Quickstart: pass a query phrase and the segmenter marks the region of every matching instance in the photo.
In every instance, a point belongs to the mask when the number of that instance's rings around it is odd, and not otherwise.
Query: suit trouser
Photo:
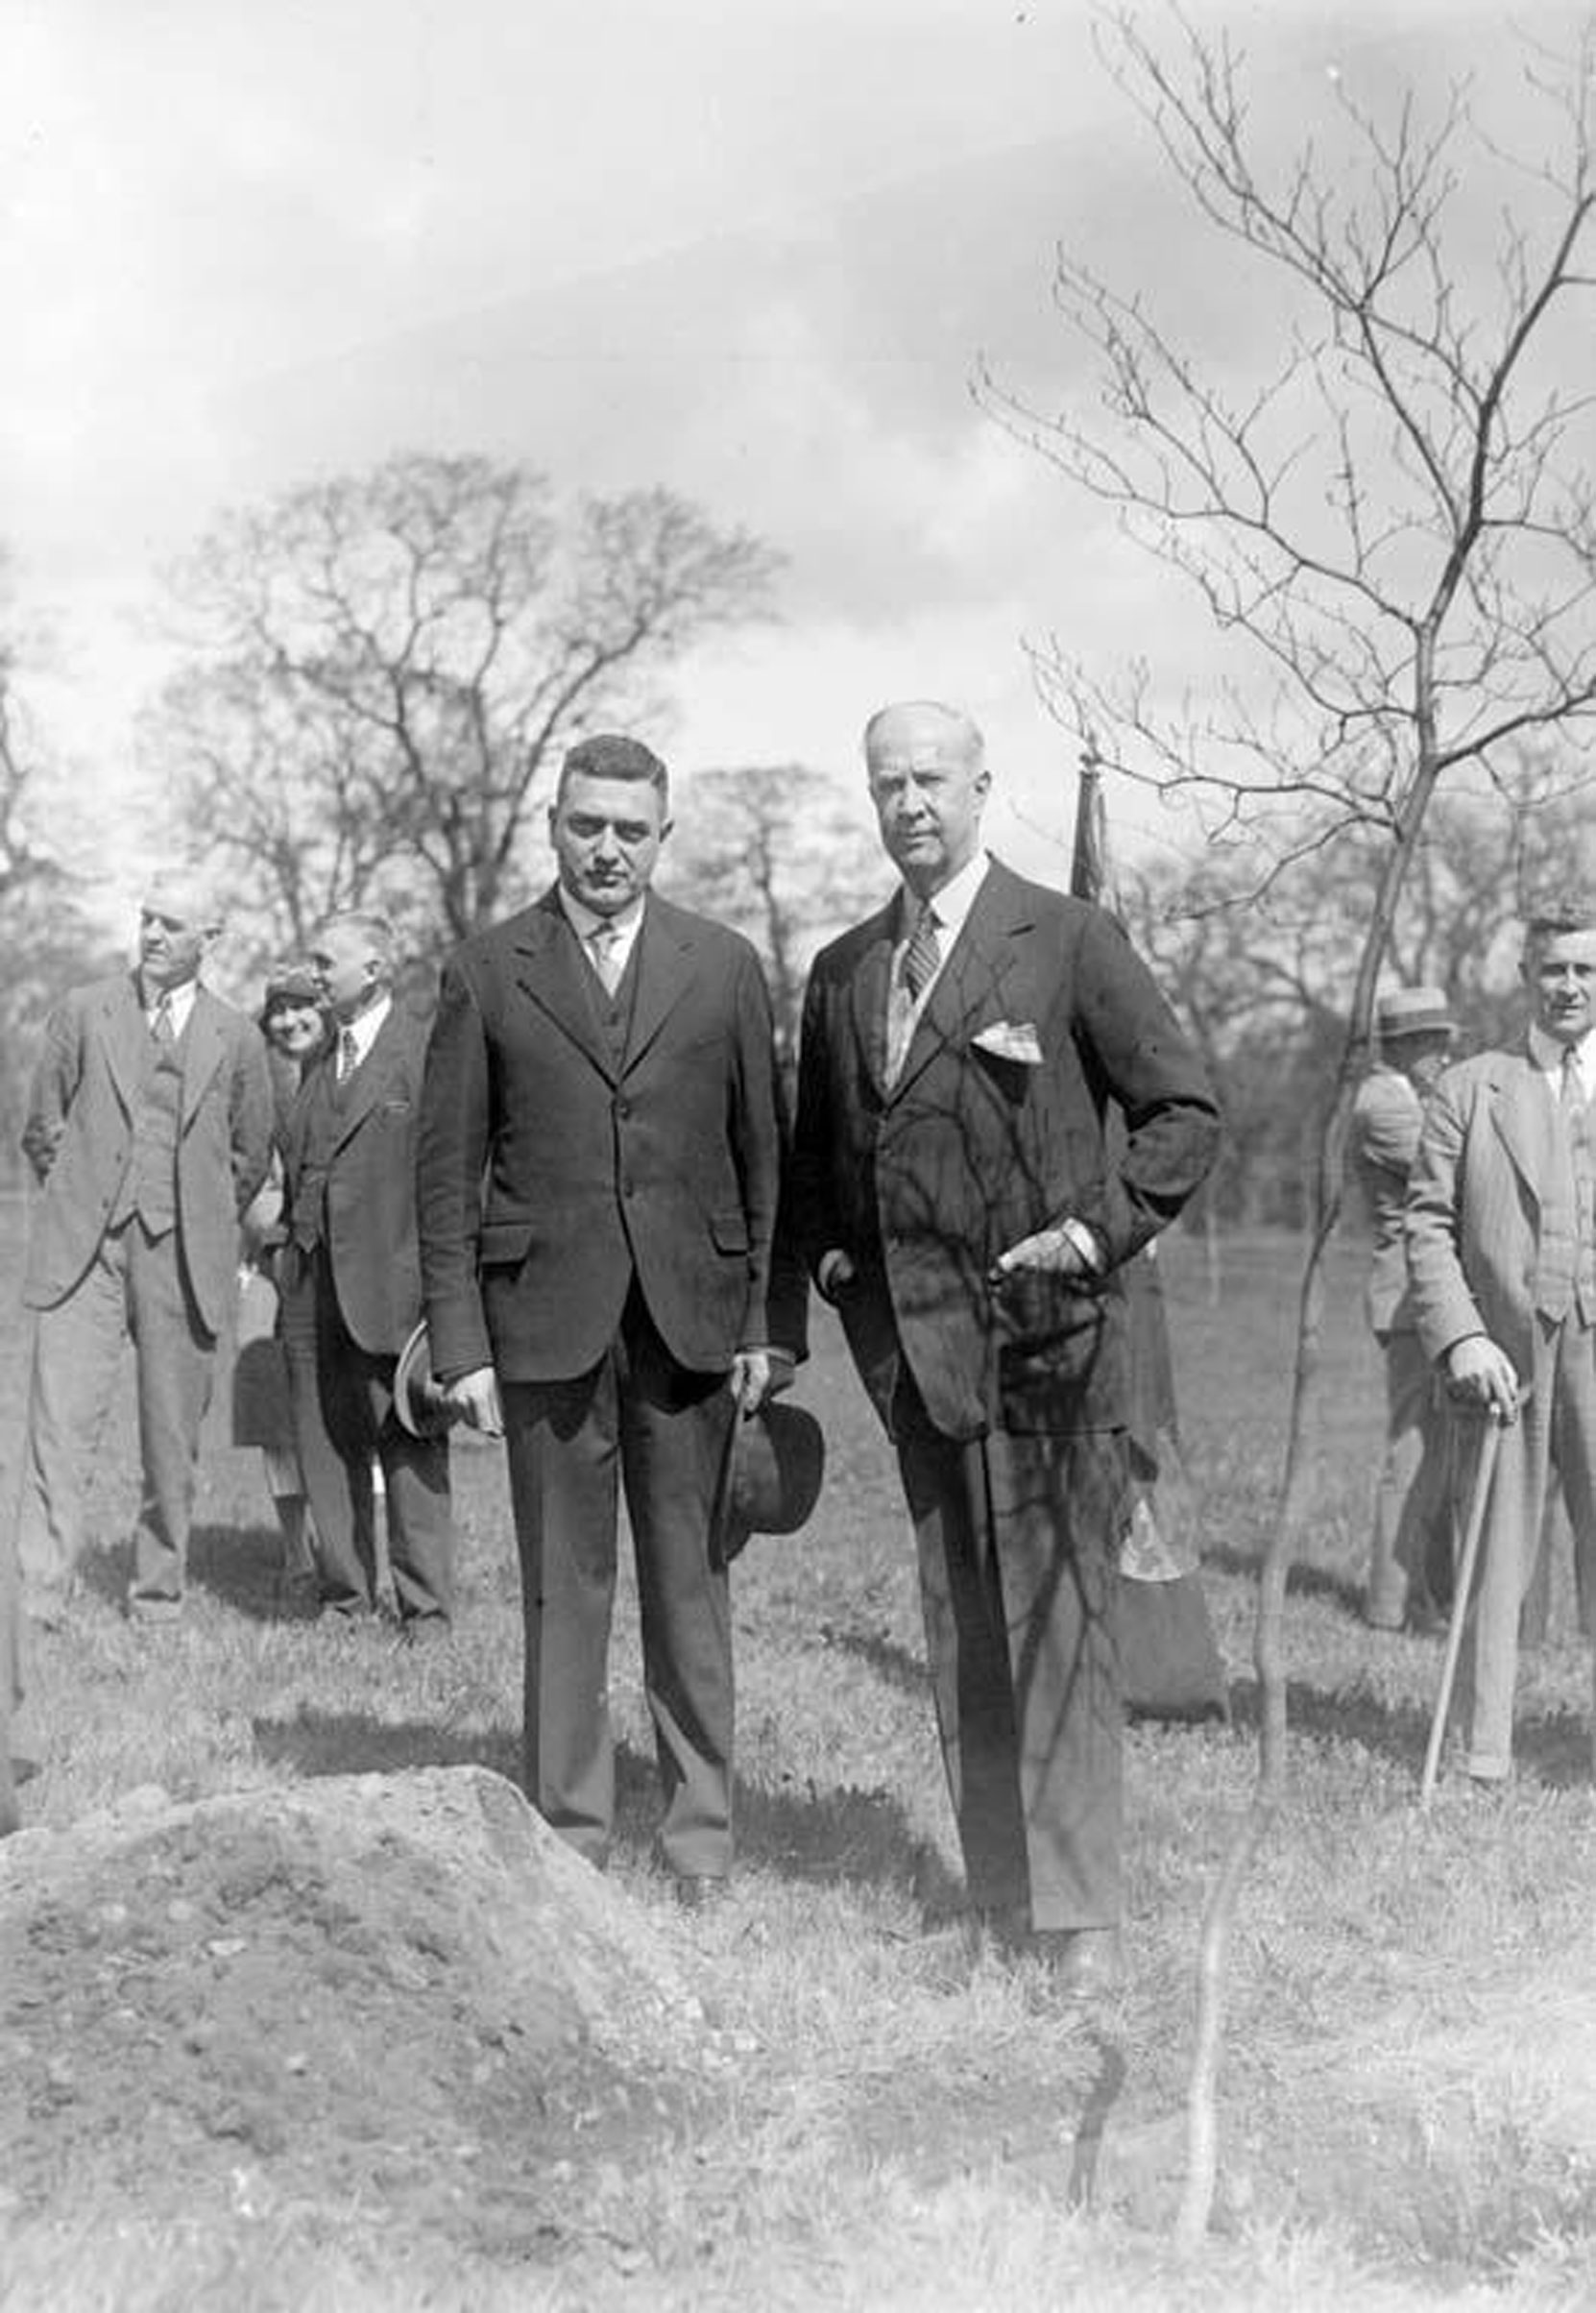
[[[1438,1399],[1434,1372],[1414,1331],[1398,1330],[1375,1335],[1383,1352],[1386,1397],[1386,1449],[1376,1490],[1367,1595],[1368,1619],[1379,1625],[1400,1625],[1410,1600],[1445,1603],[1450,1595],[1451,1553],[1447,1409]]]
[[[320,1599],[328,1609],[352,1616],[371,1612],[375,1604],[377,1559],[373,1457],[383,1469],[394,1588],[402,1623],[449,1618],[452,1605],[452,1527],[447,1438],[415,1439],[397,1419],[392,1396],[397,1356],[367,1351],[349,1331],[340,1309],[329,1257],[324,1245],[307,1254],[291,1244],[282,1254],[281,1324],[296,1442],[315,1535],[314,1546]]]
[[[25,1606],[58,1612],[82,1551],[85,1486],[109,1412],[123,1340],[131,1334],[134,1347],[142,1478],[130,1596],[132,1602],[175,1603],[182,1595],[200,1438],[213,1382],[216,1341],[195,1305],[175,1229],[154,1239],[136,1218],[106,1234],[85,1278],[63,1301],[35,1314],[27,1437],[17,1529],[17,1550]]]
[[[1466,1768],[1475,1777],[1499,1780],[1510,1772],[1521,1609],[1535,1572],[1552,1471],[1560,1476],[1587,1588],[1596,1576],[1596,1332],[1571,1319],[1560,1325],[1536,1318],[1535,1340],[1531,1389],[1517,1419],[1501,1432],[1470,1614],[1472,1643],[1464,1645],[1457,1706],[1468,1729]],[[1463,1484],[1471,1487],[1485,1423],[1471,1422],[1468,1449],[1461,1456]]]
[[[686,1876],[723,1876],[733,1859],[732,1783],[734,1684],[729,1584],[726,1570],[710,1563],[710,1514],[735,1408],[723,1375],[688,1371],[672,1360],[634,1286],[616,1338],[596,1367],[568,1381],[502,1384],[509,1469],[521,1570],[525,1635],[524,1778],[528,1796],[555,1830],[589,1860],[602,1863],[612,1833],[615,1804],[614,1741],[608,1704],[608,1660],[617,1557],[617,1506],[622,1487],[634,1540],[645,1689],[665,1802],[659,1847],[669,1867]]]
[[[943,1753],[972,1903],[980,1910],[1025,1911],[1035,1930],[1117,1925],[1122,1906],[1122,1709],[1113,1613],[1118,1543],[1128,1483],[1123,1432],[1061,1436],[996,1432],[971,1443],[950,1440],[931,1427],[912,1394],[901,1387],[893,1422],[902,1476],[917,1540],[928,1648]]]

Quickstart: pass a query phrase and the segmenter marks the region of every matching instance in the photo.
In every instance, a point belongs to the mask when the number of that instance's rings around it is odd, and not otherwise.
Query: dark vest
[[[331,1059],[314,1066],[306,1094],[307,1113],[302,1142],[302,1164],[293,1191],[290,1236],[303,1251],[310,1252],[324,1237],[326,1181],[342,1124],[344,1105]]]

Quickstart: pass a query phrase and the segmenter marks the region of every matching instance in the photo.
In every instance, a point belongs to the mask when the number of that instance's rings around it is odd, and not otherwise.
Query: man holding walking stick
[[[1588,1577],[1596,1569],[1596,914],[1582,903],[1559,902],[1529,921],[1521,967],[1533,1015],[1522,1042],[1470,1059],[1443,1073],[1428,1108],[1407,1205],[1406,1234],[1415,1320],[1426,1353],[1439,1364],[1455,1397],[1501,1425],[1463,1660],[1467,1774],[1485,1785],[1510,1776],[1520,1609],[1535,1573],[1544,1506],[1554,1471],[1562,1487],[1578,1553]],[[1483,1423],[1463,1473],[1483,1448]]]

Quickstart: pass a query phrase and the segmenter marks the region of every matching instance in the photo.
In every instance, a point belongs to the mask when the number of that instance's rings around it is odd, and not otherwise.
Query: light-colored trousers
[[[1532,1374],[1519,1376],[1531,1389],[1516,1421],[1503,1428],[1485,1525],[1459,1684],[1458,1707],[1467,1729],[1466,1771],[1483,1780],[1503,1780],[1511,1771],[1521,1609],[1536,1574],[1552,1472],[1560,1478],[1586,1587],[1596,1576],[1596,1332],[1571,1319],[1559,1326],[1537,1319]],[[1484,1431],[1483,1418],[1461,1423],[1460,1477],[1463,1501],[1472,1491]]]
[[[185,1276],[176,1230],[153,1240],[134,1219],[106,1235],[85,1276],[61,1303],[35,1314],[27,1430],[16,1529],[16,1551],[25,1611],[49,1616],[60,1612],[82,1552],[85,1491],[109,1412],[123,1343],[131,1335],[134,1346],[142,1483],[134,1539],[131,1597],[173,1603],[182,1595],[199,1443],[212,1386],[216,1342],[199,1317]]]

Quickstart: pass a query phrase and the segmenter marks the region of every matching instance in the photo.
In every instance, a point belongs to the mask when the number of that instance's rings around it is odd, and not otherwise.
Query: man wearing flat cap
[[[1122,1701],[1114,1639],[1116,1565],[1129,1508],[1126,1431],[1130,1411],[1126,1306],[1119,1272],[1180,1209],[1213,1161],[1220,1120],[1200,1064],[1148,972],[1107,913],[1021,878],[982,850],[979,827],[989,786],[980,734],[966,714],[931,700],[881,709],[863,737],[870,791],[902,888],[883,910],[819,954],[806,992],[790,1208],[793,1232],[820,1292],[837,1305],[861,1379],[894,1445],[916,1538],[934,1700],[972,1906],[1001,1943],[1042,1951],[1071,1996],[1108,1991],[1120,1979]]]
[[[1465,1728],[1465,1770],[1478,1783],[1497,1784],[1510,1775],[1521,1605],[1533,1580],[1553,1473],[1560,1483],[1586,1585],[1596,1569],[1596,921],[1582,897],[1546,906],[1529,921],[1521,967],[1532,1017],[1522,1040],[1466,1060],[1441,1073],[1426,1110],[1405,1215],[1411,1296],[1419,1340],[1458,1399],[1482,1418],[1458,1425],[1463,1484],[1471,1487],[1487,1421],[1500,1424],[1499,1446],[1463,1655],[1460,1701]]]
[[[670,827],[666,766],[635,738],[601,734],[566,755],[549,821],[559,879],[538,903],[447,958],[426,1066],[419,1159],[421,1254],[434,1372],[471,1424],[506,1437],[525,1615],[525,1773],[527,1795],[572,1847],[601,1863],[612,1835],[616,1781],[606,1664],[617,1565],[617,1481],[624,1490],[637,1561],[645,1688],[665,1804],[658,1846],[689,1902],[720,1887],[732,1866],[733,1662],[728,1575],[710,1525],[732,1423],[760,1407],[802,1348],[802,1291],[781,1305],[770,1281],[781,1143],[770,1006],[756,953],[738,934],[664,901],[649,887]]]
[[[1382,1355],[1386,1396],[1386,1449],[1376,1489],[1366,1612],[1373,1628],[1425,1627],[1450,1599],[1451,1521],[1446,1460],[1448,1432],[1445,1400],[1418,1340],[1408,1286],[1404,1218],[1409,1181],[1419,1141],[1424,1103],[1450,1056],[1455,1028],[1441,988],[1424,986],[1389,991],[1376,1000],[1378,1059],[1357,1093],[1350,1123],[1349,1154],[1370,1215],[1372,1247],[1365,1298],[1366,1318]]]
[[[205,988],[199,970],[221,926],[188,879],[171,877],[150,888],[139,913],[137,967],[72,992],[49,1019],[21,1139],[40,1190],[34,1214],[22,1298],[36,1318],[16,1546],[25,1605],[41,1620],[60,1619],[82,1548],[85,1497],[125,1338],[134,1343],[142,1475],[128,1597],[129,1617],[142,1624],[175,1619],[181,1611],[200,1434],[212,1385],[216,1344],[234,1299],[240,1217],[266,1175],[273,1106],[263,1044],[255,1025]]]

